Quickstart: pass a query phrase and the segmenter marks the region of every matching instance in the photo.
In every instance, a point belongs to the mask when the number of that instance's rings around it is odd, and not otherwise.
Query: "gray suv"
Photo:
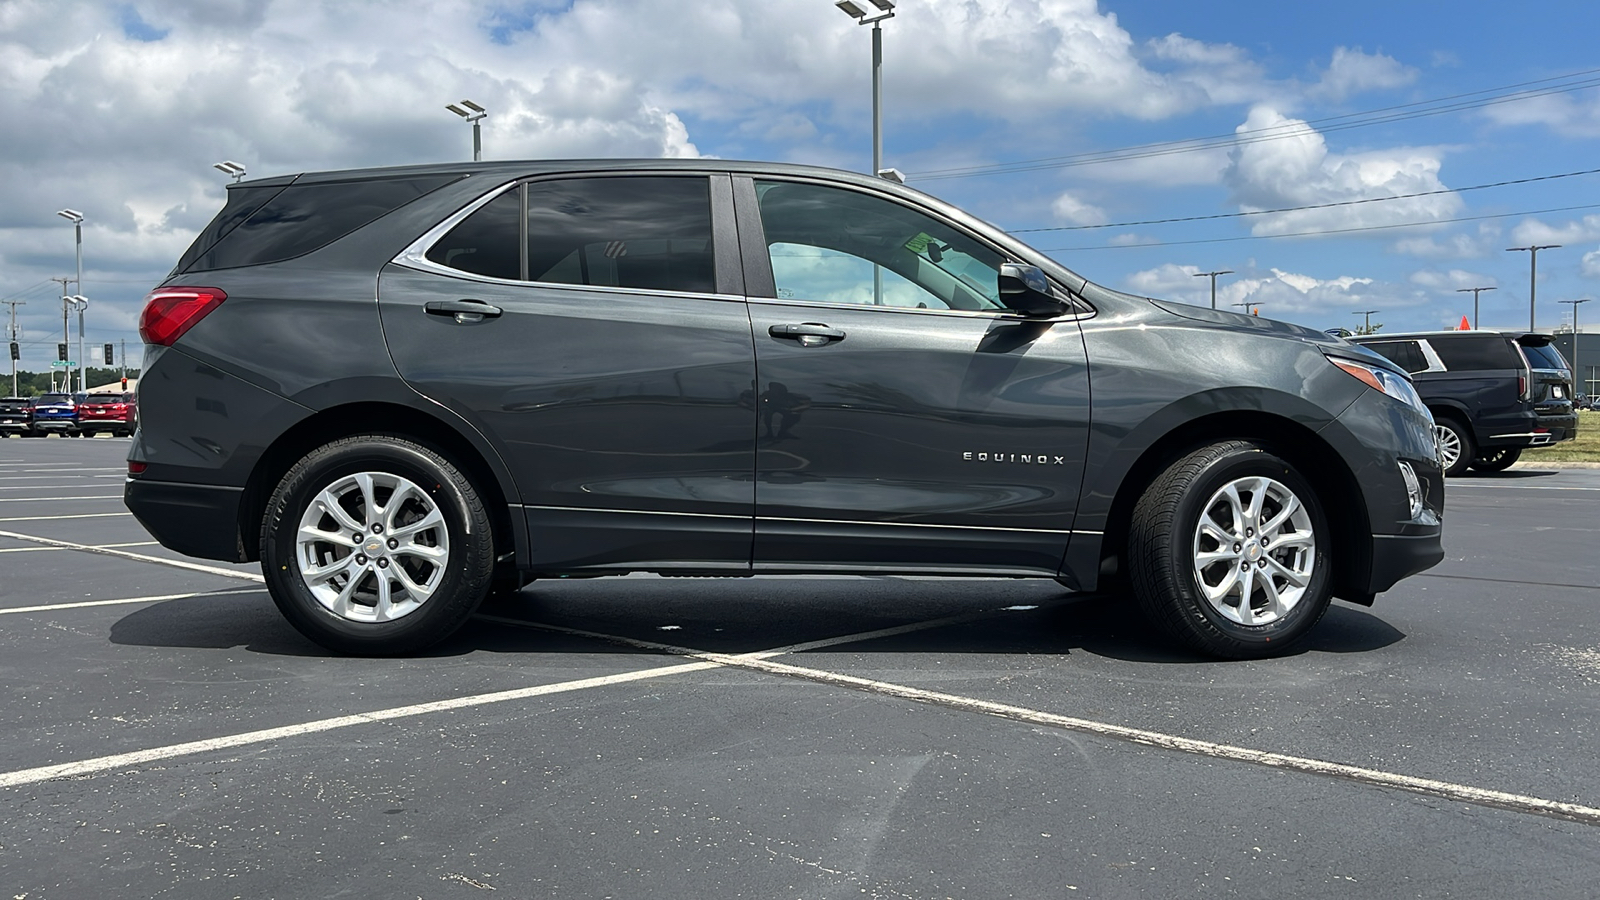
[[[1126,592],[1155,625],[1188,647],[1222,657],[1258,657],[1283,652],[1316,624],[1334,595],[1360,604],[1439,560],[1443,488],[1430,416],[1399,367],[1348,342],[1293,325],[1119,293],[1089,281],[993,227],[925,194],[879,179],[812,167],[718,161],[614,160],[463,164],[311,174],[242,182],[143,309],[142,417],[129,457],[126,505],[165,546],[196,557],[260,562],[273,598],[306,636],[342,653],[407,654],[450,635],[490,593],[513,591],[535,578],[649,572],[678,577],[816,573],[1054,578],[1072,592]]]

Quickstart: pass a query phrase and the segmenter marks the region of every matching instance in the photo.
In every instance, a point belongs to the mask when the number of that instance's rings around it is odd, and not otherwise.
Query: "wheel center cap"
[[[1249,561],[1253,562],[1259,560],[1263,553],[1261,546],[1256,541],[1251,541],[1246,544],[1244,551],[1244,555]]]
[[[365,543],[362,550],[369,556],[381,556],[384,548],[383,542],[378,539],[372,539]]]

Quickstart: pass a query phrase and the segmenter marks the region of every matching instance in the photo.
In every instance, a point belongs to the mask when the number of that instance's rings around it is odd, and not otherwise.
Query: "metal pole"
[[[1586,389],[1579,360],[1579,343],[1580,339],[1579,318],[1579,308],[1583,303],[1590,302],[1591,298],[1578,300],[1564,300],[1559,302],[1572,305],[1573,325],[1573,357],[1572,361],[1573,375],[1573,388],[1576,393],[1587,396],[1591,393]]]
[[[20,337],[16,323],[16,307],[20,305],[26,305],[25,301],[15,300],[2,301],[10,307],[10,319],[7,331],[8,343],[18,341]],[[19,396],[17,369],[17,359],[11,358],[11,364],[13,387],[12,396]],[[10,357],[9,346],[6,356]]]
[[[75,282],[77,295],[82,296],[84,292],[82,281],[83,267],[82,224],[81,219],[74,222],[75,232],[76,278]],[[83,329],[83,310],[79,308],[79,359],[80,389],[87,391],[84,354]],[[70,367],[68,369],[70,394]]]
[[[1520,251],[1530,252],[1530,292],[1529,296],[1530,310],[1530,318],[1529,333],[1535,332],[1535,302],[1536,280],[1536,260],[1538,251],[1544,249],[1555,249],[1563,245],[1531,245],[1526,247],[1507,248],[1507,252]]]
[[[1194,277],[1210,277],[1211,301],[1211,308],[1216,310],[1216,280],[1217,276],[1225,274],[1233,274],[1233,270],[1220,270],[1212,272],[1195,273]]]
[[[872,156],[871,173],[876,177],[882,166],[881,76],[882,58],[882,41],[881,22],[874,22],[872,28]],[[873,268],[874,296],[874,305],[883,306],[883,279],[881,266],[874,264]]]
[[[63,343],[70,348],[69,309],[69,304],[66,286],[70,279],[64,277],[50,279],[60,283],[62,287]],[[65,393],[71,393],[70,372],[70,366],[65,367],[66,378]],[[52,390],[57,389],[53,369],[51,382]]]
[[[481,161],[481,138],[480,121],[474,119],[473,124],[473,149],[475,162]]]
[[[1477,287],[1457,289],[1457,292],[1472,292],[1474,296],[1474,308],[1472,324],[1474,330],[1479,329],[1479,296],[1481,292],[1494,290],[1497,288],[1490,286],[1484,286],[1482,287]]]

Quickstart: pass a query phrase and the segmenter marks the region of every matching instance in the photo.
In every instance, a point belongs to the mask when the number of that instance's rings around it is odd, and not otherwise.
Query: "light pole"
[[[1216,280],[1217,276],[1227,274],[1233,274],[1233,270],[1220,270],[1216,271],[1203,273],[1195,273],[1193,277],[1210,277],[1211,299],[1211,308],[1216,310]]]
[[[884,170],[882,163],[882,89],[882,40],[881,23],[895,14],[893,0],[868,0],[878,11],[872,14],[853,0],[837,0],[836,6],[860,25],[872,24],[872,148],[871,173],[900,183],[904,183],[904,176],[894,169]],[[874,305],[883,305],[882,268],[874,263]]]
[[[1382,310],[1365,310],[1361,311],[1353,311],[1353,314],[1365,316],[1365,323],[1361,333],[1369,335],[1372,333],[1370,319],[1371,315],[1379,312]]]
[[[85,354],[84,333],[84,313],[89,304],[88,298],[80,294],[68,298],[78,314],[78,365],[80,378],[79,383],[80,391],[87,392],[87,374],[88,362]]]
[[[1259,303],[1252,303],[1251,300],[1232,304],[1233,306],[1246,308],[1246,314],[1259,316]]]
[[[5,334],[6,338],[6,356],[11,357],[11,396],[16,397],[16,354],[18,341],[22,339],[22,333],[16,327],[16,306],[27,306],[27,299],[0,299],[0,303],[11,307],[11,324],[6,326]],[[1573,356],[1578,356],[1575,351]]]
[[[1491,291],[1498,288],[1490,286],[1484,287],[1477,287],[1457,289],[1457,292],[1472,292],[1474,296],[1474,310],[1472,322],[1474,331],[1479,328],[1479,294],[1484,291]]]
[[[1530,252],[1530,319],[1529,332],[1535,332],[1535,313],[1536,267],[1537,251],[1545,249],[1555,249],[1563,245],[1531,245],[1526,247],[1507,248],[1507,252],[1522,251]]]
[[[76,282],[77,294],[80,298],[83,291],[82,278],[83,264],[82,241],[82,224],[85,216],[80,212],[70,209],[59,210],[57,215],[74,223],[75,233],[76,261]],[[79,312],[80,318],[80,385],[86,389],[83,379],[82,364],[82,308]],[[70,365],[67,370],[68,393],[71,393],[70,380]],[[64,332],[66,318],[64,309]],[[85,300],[84,306],[88,305]]]
[[[247,174],[246,169],[242,164],[229,160],[226,160],[215,164],[212,166],[227,175],[232,177],[235,184],[239,181]]]
[[[481,120],[485,118],[487,114],[485,108],[470,100],[463,99],[457,104],[447,104],[446,108],[472,124],[473,134],[473,158],[474,162],[481,161]]]
[[[1590,392],[1586,388],[1586,382],[1583,378],[1582,370],[1579,364],[1579,348],[1580,334],[1578,320],[1578,312],[1581,304],[1590,302],[1591,298],[1576,300],[1563,300],[1558,302],[1572,305],[1573,325],[1573,358],[1572,363],[1573,371],[1574,389],[1578,394],[1587,396]]]

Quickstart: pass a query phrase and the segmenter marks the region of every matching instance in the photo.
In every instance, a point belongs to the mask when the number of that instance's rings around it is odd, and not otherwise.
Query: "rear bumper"
[[[1431,568],[1443,559],[1442,527],[1435,527],[1427,533],[1404,535],[1372,535],[1371,566],[1367,593],[1374,594],[1385,592],[1402,579]]]
[[[37,432],[67,432],[76,431],[79,423],[74,419],[36,419],[33,424],[33,430]]]
[[[241,540],[238,519],[243,489],[219,486],[183,484],[129,478],[125,484],[124,503],[137,519],[163,546],[188,556],[235,562],[247,561]]]

